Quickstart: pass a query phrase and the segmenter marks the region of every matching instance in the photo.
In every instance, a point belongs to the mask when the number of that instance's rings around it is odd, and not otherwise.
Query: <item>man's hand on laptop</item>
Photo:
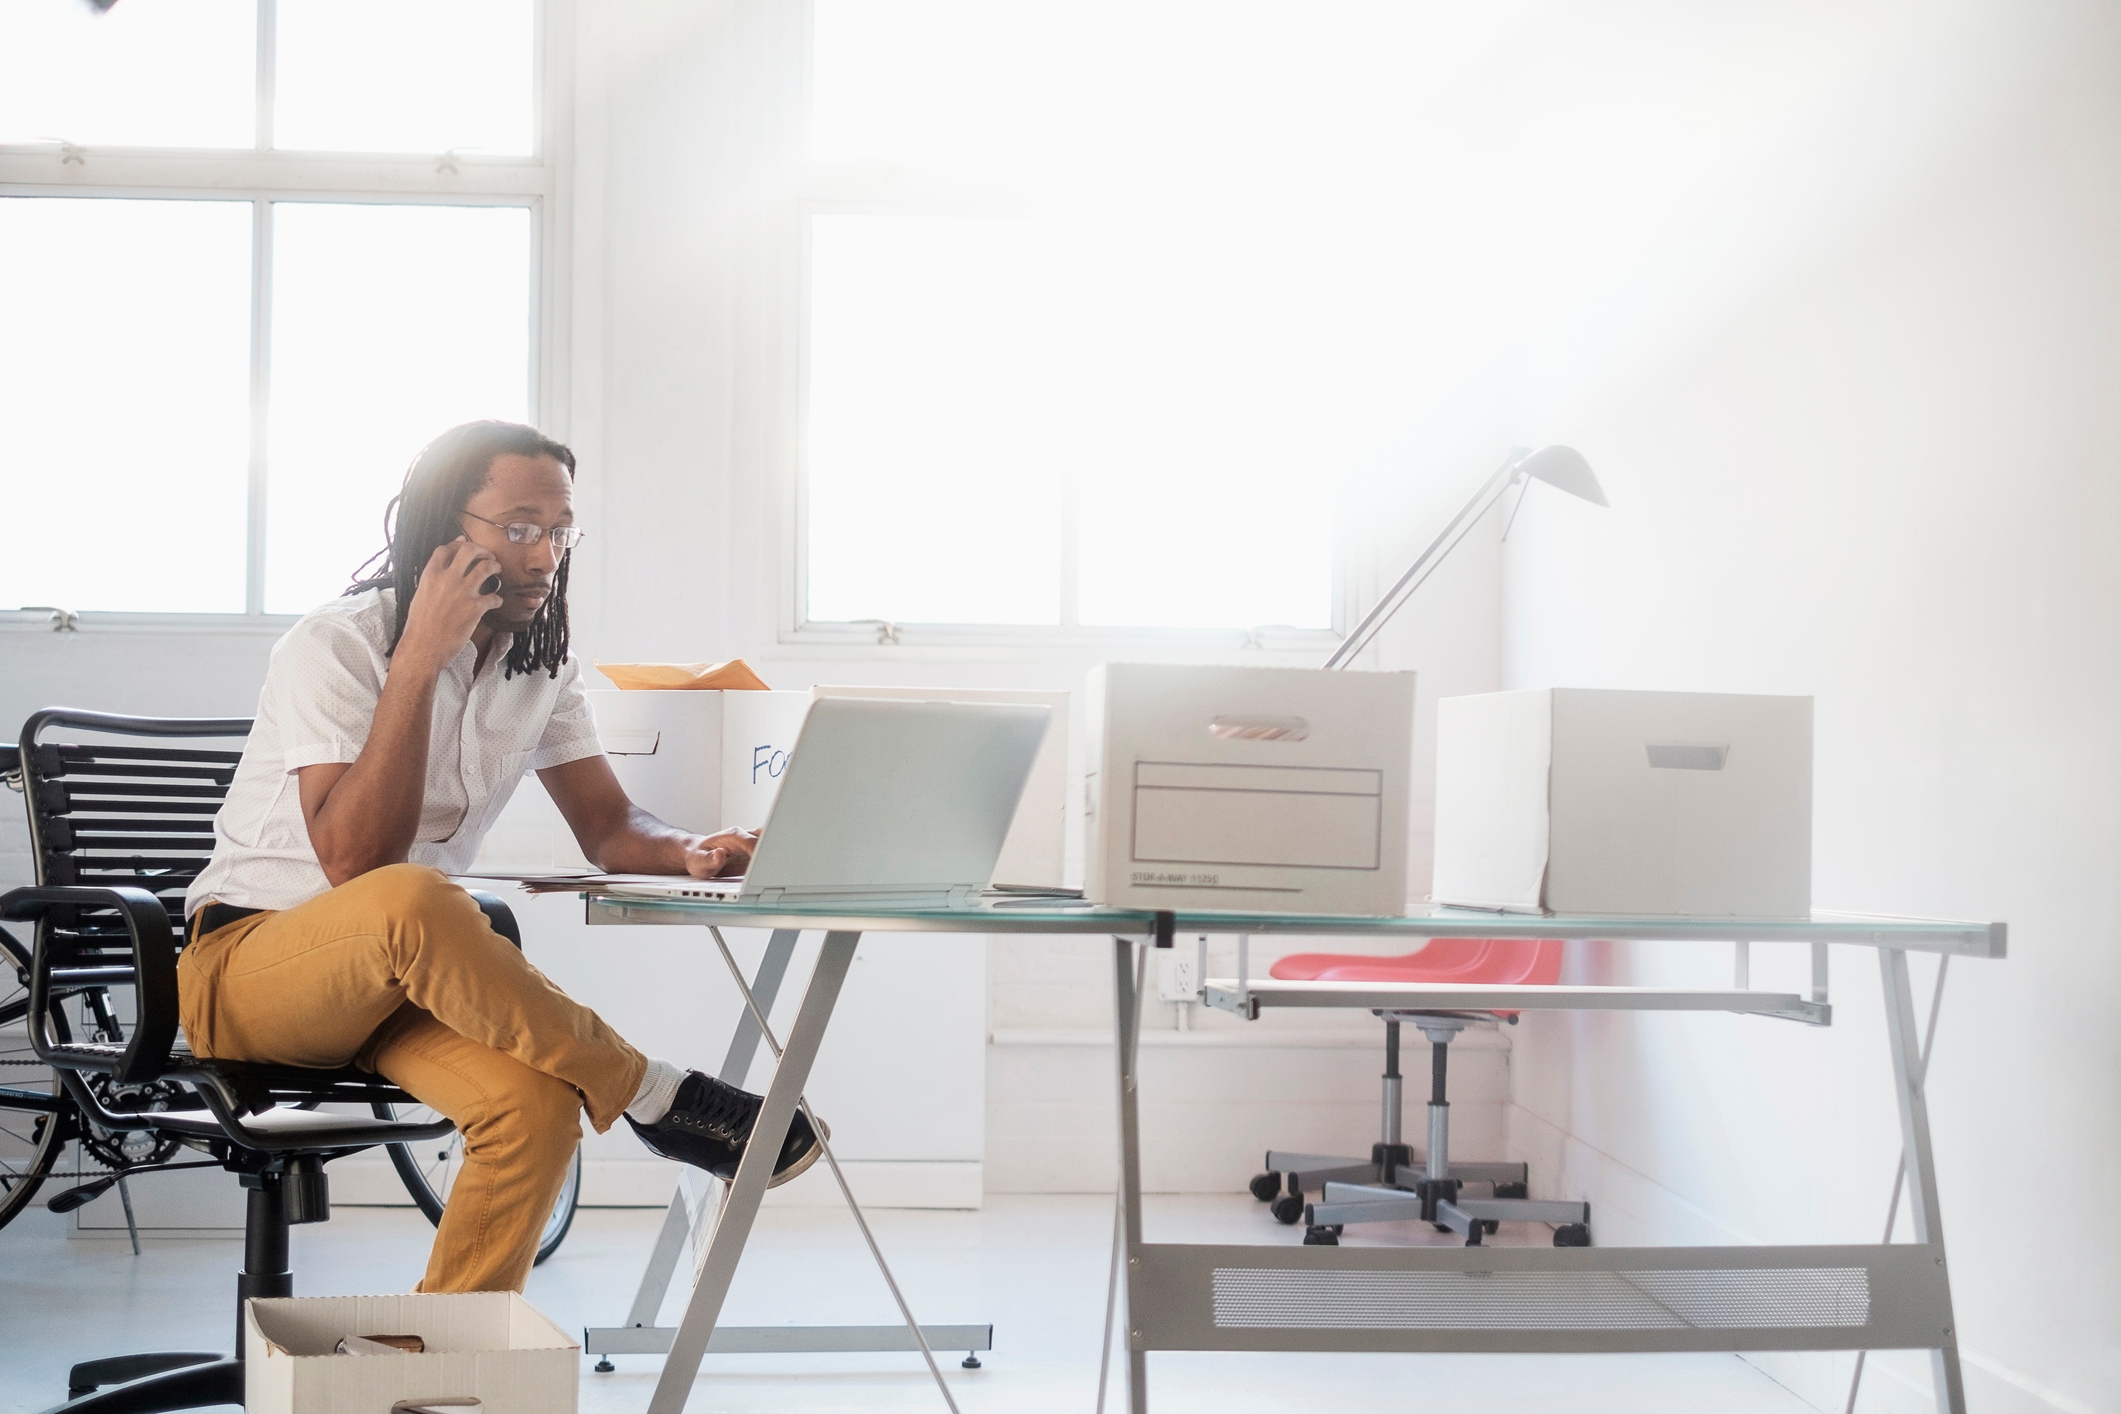
[[[698,838],[685,847],[685,863],[687,871],[694,878],[711,878],[744,875],[757,844],[758,832],[734,829]]]

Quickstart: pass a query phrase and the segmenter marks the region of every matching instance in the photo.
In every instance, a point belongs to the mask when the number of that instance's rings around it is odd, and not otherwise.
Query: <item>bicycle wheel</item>
[[[0,1226],[4,1226],[31,1203],[41,1184],[63,1153],[70,1126],[66,1121],[72,1107],[56,1074],[36,1056],[28,1029],[30,953],[8,932],[0,929]],[[51,1006],[52,1033],[60,1041],[71,1039],[60,1005]]]
[[[461,1133],[454,1131],[438,1139],[415,1144],[386,1145],[391,1160],[414,1202],[432,1223],[439,1223],[443,1209],[460,1168],[463,1142]],[[569,1230],[579,1203],[582,1163],[579,1144],[558,1198],[543,1230],[534,1264],[541,1264],[561,1246]],[[376,1102],[372,1107],[379,1118],[429,1121],[441,1118],[437,1112],[423,1105]]]

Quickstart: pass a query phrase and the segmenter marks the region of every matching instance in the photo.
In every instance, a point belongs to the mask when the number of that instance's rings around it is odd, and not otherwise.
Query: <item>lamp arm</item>
[[[1513,449],[1503,463],[1480,487],[1406,571],[1346,637],[1323,666],[1328,669],[1342,668],[1363,650],[1427,577],[1516,478],[1516,470],[1529,453],[1524,449]]]

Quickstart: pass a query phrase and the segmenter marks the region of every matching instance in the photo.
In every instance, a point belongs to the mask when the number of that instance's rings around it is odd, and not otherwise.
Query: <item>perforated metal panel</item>
[[[1949,1337],[1950,1305],[1942,1250],[1913,1244],[1662,1248],[1418,1247],[1286,1247],[1145,1243],[1128,1254],[1129,1341],[1136,1350],[1555,1351],[1933,1349]]]
[[[1212,1272],[1213,1320],[1218,1328],[1425,1330],[1628,1330],[1861,1327],[1871,1318],[1869,1273],[1861,1267],[1551,1272],[1440,1272],[1310,1271],[1218,1267]]]

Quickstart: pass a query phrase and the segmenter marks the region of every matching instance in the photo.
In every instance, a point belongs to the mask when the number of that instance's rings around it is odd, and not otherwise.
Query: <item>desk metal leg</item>
[[[1130,1414],[1147,1414],[1146,1355],[1137,1313],[1143,1309],[1140,1284],[1142,1231],[1137,1080],[1138,1056],[1135,1040],[1138,1033],[1140,999],[1135,966],[1136,943],[1126,938],[1114,938],[1120,1175],[1120,1206],[1125,1263],[1127,1376]]]
[[[754,1134],[715,1222],[713,1237],[650,1404],[650,1414],[680,1414],[686,1403],[785,1138],[861,935],[854,932],[829,932],[754,1126]]]
[[[683,1254],[690,1231],[690,1214],[682,1188],[674,1194],[626,1321],[627,1329],[645,1329],[653,1326],[679,1261]],[[609,1363],[607,1358],[598,1368],[603,1369]]]
[[[1902,949],[1879,949],[1889,1039],[1907,1168],[1910,1213],[1917,1242],[1929,1248],[1940,1271],[1946,1263],[1934,1162],[1924,1088],[1926,1080],[1907,957]],[[1935,1398],[1938,1409],[1946,1414],[1965,1414],[1966,1406],[1954,1317],[1950,1307],[1948,1278],[1944,1290],[1944,1324],[1940,1346],[1931,1351]]]
[[[690,1233],[690,1215],[683,1191],[675,1193],[626,1321],[628,1330],[653,1328]],[[760,1009],[770,1014],[799,936],[795,929],[773,930],[751,986]],[[724,1084],[743,1086],[761,1041],[757,1024],[747,1009],[741,1016],[718,1076]]]
[[[770,1016],[799,936],[795,929],[777,929],[772,932],[751,986],[752,995],[760,1012]],[[739,1087],[744,1085],[762,1040],[758,1022],[747,1007],[740,1017],[719,1075],[723,1083]]]

